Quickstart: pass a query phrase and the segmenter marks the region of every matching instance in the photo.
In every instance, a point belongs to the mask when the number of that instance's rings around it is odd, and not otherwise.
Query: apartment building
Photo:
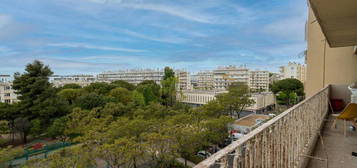
[[[180,90],[192,90],[191,79],[190,73],[186,71],[182,70],[176,70],[175,73],[176,76],[178,81],[177,82],[177,88]]]
[[[191,82],[194,88],[194,89],[203,90],[212,90],[214,87],[214,83],[213,72],[211,71],[201,71],[203,72],[198,72],[198,73],[191,76]]]
[[[77,84],[83,87],[84,86],[86,86],[92,83],[97,81],[96,77],[93,75],[53,75],[49,77],[49,82],[51,83],[56,87],[61,87],[67,84]]]
[[[101,81],[105,81],[109,82],[113,81],[120,80],[126,81],[132,84],[136,85],[146,80],[150,80],[154,81],[158,84],[160,84],[161,80],[163,80],[164,74],[164,70],[160,69],[132,69],[132,70],[110,71],[104,72],[100,74],[97,75],[98,80]],[[191,85],[190,75],[189,72],[182,70],[175,70],[175,74],[177,78],[178,82],[177,83],[177,88],[180,90],[189,90],[192,88]]]
[[[150,80],[154,81],[158,84],[160,84],[160,81],[163,79],[164,75],[164,70],[160,69],[133,69],[129,70],[109,71],[98,74],[98,80],[103,81],[110,81],[123,80],[136,85],[146,80]]]
[[[250,89],[257,91],[268,91],[269,89],[269,71],[261,71],[257,70],[259,71],[250,71],[249,74],[249,85]]]
[[[179,92],[176,97],[178,101],[188,104],[198,106],[206,104],[210,101],[215,100],[218,94],[227,93],[227,91],[221,90],[187,90]]]
[[[242,66],[236,67],[238,66],[229,65],[231,66],[227,66],[219,67],[213,71],[214,87],[214,89],[223,89],[223,90],[228,88],[228,86],[235,82],[241,82],[246,84],[249,85],[249,80],[250,78],[249,69],[245,67],[247,66]]]
[[[289,62],[288,65],[280,67],[280,72],[282,76],[282,79],[292,78],[300,80],[303,83],[305,83],[306,79],[306,66],[303,64],[298,63],[294,62]]]
[[[12,89],[11,75],[0,75],[0,102],[3,103],[7,103],[11,104],[16,102],[18,101],[17,96],[15,92],[16,91]]]

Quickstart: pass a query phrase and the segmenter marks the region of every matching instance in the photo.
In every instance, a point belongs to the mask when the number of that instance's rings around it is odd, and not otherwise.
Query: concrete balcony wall
[[[276,168],[274,167],[285,168],[306,167],[309,161],[309,157],[313,152],[325,119],[329,110],[330,87],[328,86],[323,89],[312,96],[308,98],[274,118],[268,121],[252,131],[240,139],[231,144],[195,166],[195,168],[248,168],[255,167]],[[336,89],[344,89],[342,88],[336,87]]]

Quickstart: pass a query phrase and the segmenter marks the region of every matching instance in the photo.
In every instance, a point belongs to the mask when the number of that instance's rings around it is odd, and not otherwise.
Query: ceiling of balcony
[[[321,26],[322,30],[326,37],[328,42],[331,47],[340,47],[357,45],[357,0],[309,0],[316,17]]]

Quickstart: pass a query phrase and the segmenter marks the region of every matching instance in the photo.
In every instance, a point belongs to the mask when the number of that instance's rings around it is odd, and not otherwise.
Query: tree
[[[114,82],[110,83],[116,87],[119,87],[124,88],[131,91],[135,90],[135,85],[131,84],[126,81],[120,80],[115,80],[117,81],[112,81]]]
[[[47,129],[47,133],[49,137],[55,138],[59,137],[62,141],[64,141],[68,138],[65,135],[65,131],[67,122],[67,118],[66,117],[63,117],[55,119],[51,126]]]
[[[161,133],[158,133],[155,132],[151,133],[144,133],[142,136],[145,142],[145,150],[151,158],[155,165],[151,167],[164,168],[170,167],[170,165],[175,159],[178,155],[177,151],[178,149],[177,141],[175,140],[173,136],[165,135]]]
[[[141,93],[143,94],[146,106],[152,102],[160,102],[160,91],[161,87],[155,81],[149,80],[151,81],[144,81],[138,84],[136,90]]]
[[[304,87],[302,82],[296,79],[283,79],[285,80],[281,80],[274,83],[273,84],[271,88],[273,92],[273,93],[278,95],[277,97],[279,104],[285,104],[287,105],[296,104],[297,102],[298,97],[302,97],[305,95],[304,92]]]
[[[115,102],[119,102],[124,104],[128,104],[133,101],[133,97],[132,92],[125,88],[116,88],[112,90],[111,90],[109,94],[109,96],[113,97],[115,101]]]
[[[164,77],[162,81],[161,82],[162,87],[161,92],[163,103],[166,106],[172,106],[175,104],[176,98],[176,83],[177,79],[175,77],[174,71],[170,68],[169,67],[165,67]]]
[[[237,116],[237,118],[240,118],[240,113],[247,107],[253,104],[255,100],[252,100],[250,95],[249,92],[249,88],[246,84],[240,83],[234,83],[228,87],[228,93],[224,93],[217,96],[217,100],[221,105],[226,113],[231,116]]]
[[[50,120],[53,118],[62,116],[68,113],[67,104],[56,96],[56,89],[48,82],[48,77],[53,74],[49,67],[44,65],[42,62],[35,60],[32,64],[28,64],[25,69],[25,73],[21,74],[19,73],[15,73],[15,78],[13,82],[13,87],[18,95],[18,99],[21,101],[16,105],[16,114],[13,114],[18,117],[30,121],[35,119],[39,119],[42,127],[45,127],[50,124]],[[23,140],[26,144],[26,137],[28,132],[23,132]]]
[[[115,88],[115,86],[114,85],[102,82],[95,82],[97,83],[92,83],[89,85],[85,87],[84,86],[84,90],[85,90],[89,93],[95,93],[99,95],[107,95],[111,90]]]
[[[142,93],[141,93],[137,91],[133,91],[132,96],[132,100],[133,98],[134,105],[139,106],[144,106],[145,104],[145,99]]]
[[[163,80],[169,79],[170,78],[174,78],[175,77],[175,73],[174,73],[173,69],[172,69],[169,67],[165,67],[164,70],[164,76]]]
[[[84,90],[80,89],[75,89],[70,88],[66,89],[62,89],[62,90],[58,92],[58,95],[65,100],[71,105],[74,103],[77,98],[83,95],[84,95]]]
[[[136,159],[143,155],[143,153],[142,148],[143,150],[142,144],[136,142],[135,140],[128,138],[123,137],[123,138],[116,139],[114,143],[110,144],[106,144],[102,145],[99,147],[97,152],[100,158],[104,160],[111,168],[115,168],[128,167],[132,164],[134,168],[136,168],[136,164],[137,160]]]
[[[69,83],[71,84],[66,84],[60,89],[78,89],[83,88],[79,85],[74,83]]]
[[[106,102],[103,96],[99,95],[95,93],[88,93],[90,94],[83,95],[76,99],[75,103],[77,107],[79,107],[83,109],[88,109],[88,110],[92,109],[96,107],[100,107],[105,105],[106,103]]]

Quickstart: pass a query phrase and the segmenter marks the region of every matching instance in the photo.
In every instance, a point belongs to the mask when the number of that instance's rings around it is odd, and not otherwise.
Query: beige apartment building
[[[356,46],[352,46],[357,44],[357,17],[351,17],[351,11],[342,11],[347,6],[340,6],[341,8],[336,7],[333,11],[325,11],[321,6],[320,18],[317,18],[311,8],[309,8],[309,17],[306,26],[307,30],[306,35],[308,45],[306,61],[307,63],[307,80],[305,86],[305,91],[307,96],[311,96],[321,89],[330,84],[347,85],[351,84],[357,81],[357,55]],[[345,20],[335,20],[333,14],[337,14],[346,16]],[[329,21],[330,24],[324,24],[320,21]],[[329,36],[328,40],[325,36],[323,32]],[[326,28],[322,30],[320,25],[320,24]],[[340,30],[348,30],[349,31],[342,31]]]
[[[3,103],[7,103],[11,104],[16,102],[18,101],[17,96],[15,92],[16,91],[12,89],[12,85],[11,76],[9,75],[4,75],[0,74],[0,102]]]
[[[269,89],[270,78],[269,77],[269,71],[261,71],[257,70],[259,71],[250,71],[249,74],[250,78],[249,79],[249,85],[250,89],[258,91],[268,91]]]
[[[191,90],[192,88],[190,74],[189,72],[182,70],[176,70],[175,73],[176,76],[178,81],[177,82],[177,88],[180,90]]]
[[[92,83],[97,81],[97,78],[93,75],[53,75],[49,77],[49,82],[53,84],[54,87],[62,87],[67,84],[77,84],[83,87],[86,86],[87,86]]]
[[[214,88],[214,84],[213,73],[212,71],[201,71],[203,72],[198,72],[198,73],[191,76],[191,82],[193,86],[194,89],[205,90],[212,90]]]
[[[214,88],[215,89],[221,89],[223,90],[228,88],[228,86],[235,82],[239,82],[246,83],[248,86],[250,77],[249,70],[246,66],[242,66],[236,67],[238,66],[229,65],[231,66],[226,66],[218,67],[217,69],[213,70]]]
[[[294,62],[289,62],[288,65],[280,67],[280,72],[282,79],[285,79],[292,78],[300,80],[303,83],[305,83],[306,79],[306,66],[303,64],[298,63]]]
[[[163,79],[164,75],[164,70],[162,69],[130,69],[130,70],[108,71],[101,73],[97,75],[97,79],[100,81],[106,82],[110,82],[118,80],[128,81],[126,82],[136,85],[146,80],[151,80],[157,83],[158,84],[160,84]],[[178,80],[177,86],[179,90],[187,90],[191,89],[191,85],[190,76],[189,72],[182,70],[175,70],[175,74]]]

